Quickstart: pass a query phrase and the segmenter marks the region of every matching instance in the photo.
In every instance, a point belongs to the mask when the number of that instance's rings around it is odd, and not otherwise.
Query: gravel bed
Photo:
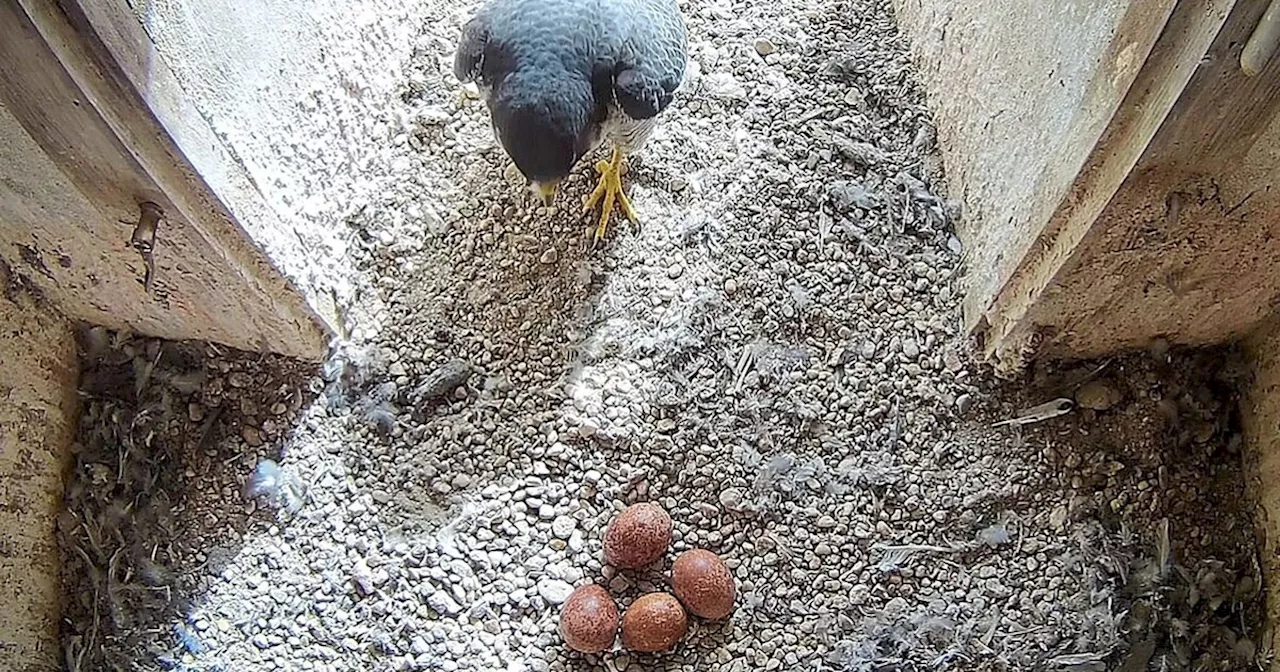
[[[642,224],[616,227],[605,245],[592,250],[578,205],[594,178],[586,161],[552,208],[531,206],[492,137],[482,104],[460,91],[450,72],[454,42],[474,3],[428,5],[398,92],[362,100],[365,114],[342,117],[380,130],[381,145],[358,148],[361,188],[318,206],[344,228],[357,291],[342,307],[346,328],[322,368],[200,344],[173,344],[85,329],[84,417],[60,527],[67,563],[67,669],[560,671],[567,670],[1072,670],[1243,670],[1260,660],[1261,586],[1234,407],[1241,368],[1233,352],[1153,352],[1071,367],[1040,367],[1015,383],[997,383],[971,362],[959,322],[961,251],[926,108],[888,2],[881,0],[686,3],[692,61],[685,87],[647,148],[632,161],[627,179]],[[574,586],[599,581],[625,604],[664,585],[665,566],[636,574],[601,565],[601,534],[612,515],[636,501],[658,501],[675,519],[674,551],[702,546],[723,555],[739,582],[739,609],[727,624],[696,622],[680,648],[668,655],[568,653],[556,632],[558,608]],[[1060,397],[1073,400],[1072,411],[1035,422],[996,424]]]

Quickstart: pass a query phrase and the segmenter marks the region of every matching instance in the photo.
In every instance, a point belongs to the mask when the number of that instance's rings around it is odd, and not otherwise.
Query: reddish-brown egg
[[[619,614],[616,604],[605,588],[594,583],[576,588],[563,604],[560,620],[560,632],[566,643],[571,649],[585,653],[599,653],[610,649],[614,643],[619,623]]]
[[[707,550],[696,549],[683,552],[676,560],[672,570],[674,593],[690,612],[702,618],[717,620],[725,618],[733,611],[736,594],[736,587],[733,575],[723,561],[715,554]]]
[[[603,541],[605,562],[619,568],[636,569],[646,566],[662,557],[670,543],[673,526],[670,516],[656,503],[639,503],[628,507],[611,522],[605,532]]]
[[[687,616],[679,601],[671,595],[664,593],[649,593],[635,600],[622,616],[622,642],[625,647],[634,651],[652,653],[667,651],[673,648],[686,632],[687,626]]]

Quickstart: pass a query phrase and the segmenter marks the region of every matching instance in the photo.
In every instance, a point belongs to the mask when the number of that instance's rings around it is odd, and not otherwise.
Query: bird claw
[[[604,239],[615,204],[619,206],[625,216],[634,224],[638,222],[638,217],[629,199],[623,191],[621,179],[622,154],[615,148],[612,161],[598,161],[595,168],[600,174],[599,182],[584,203],[584,213],[591,210],[603,200],[600,220],[595,230],[594,241],[598,242]]]

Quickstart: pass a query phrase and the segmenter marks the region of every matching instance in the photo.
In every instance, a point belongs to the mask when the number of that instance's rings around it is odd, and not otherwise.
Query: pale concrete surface
[[[344,219],[364,207],[383,188],[370,177],[376,141],[405,131],[405,120],[378,113],[393,107],[384,103],[410,75],[402,69],[409,56],[423,2],[379,0],[271,0],[246,4],[235,0],[127,0],[155,50],[138,58],[147,70],[135,82],[180,147],[268,257],[306,295],[313,308],[332,324],[343,323],[334,306],[346,304],[354,291],[349,264],[343,264],[350,234]],[[365,122],[371,114],[381,120],[377,126]]]
[[[894,0],[900,28],[908,38],[929,97],[952,196],[962,199],[964,215],[956,230],[965,247],[968,294],[964,314],[970,326],[1002,285],[1072,181],[1124,93],[1123,78],[1143,62],[1136,50],[1120,50],[1116,62],[1102,62],[1129,5],[1129,0],[1071,0],[1050,3],[1013,0]],[[1096,73],[1115,68],[1117,87],[1106,81],[1094,82]]]
[[[251,351],[272,351],[299,357],[318,358],[326,344],[314,324],[289,320],[285,310],[294,290],[281,284],[266,286],[224,257],[219,243],[244,245],[243,241],[210,241],[189,225],[172,219],[162,222],[156,234],[154,290],[149,294],[143,283],[146,265],[129,241],[134,228],[127,222],[113,221],[69,179],[6,106],[0,105],[0,258],[41,290],[55,309],[72,319],[162,338],[207,340]]]
[[[54,313],[40,309],[27,294],[18,291],[12,300],[0,294],[0,435],[0,606],[0,669],[21,672],[60,669],[58,627],[60,608],[59,555],[55,537],[55,523],[62,497],[62,474],[75,430],[76,407],[77,357],[71,327]],[[8,274],[0,267],[0,287],[8,282]]]

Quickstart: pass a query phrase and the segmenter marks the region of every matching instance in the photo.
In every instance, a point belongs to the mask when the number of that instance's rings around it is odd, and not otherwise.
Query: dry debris
[[[239,479],[238,464],[252,464],[252,449],[227,455],[222,449],[278,441],[305,400],[299,393],[301,367],[284,359],[248,356],[202,345],[138,338],[92,326],[81,328],[79,342],[83,365],[79,388],[82,410],[57,531],[64,561],[64,668],[70,671],[156,669],[157,664],[172,667],[183,656],[207,652],[190,615],[220,556],[236,543],[234,525],[244,523],[244,501],[228,501],[217,477]],[[267,459],[259,465],[246,487],[247,493],[293,511],[301,507],[301,489],[295,478]]]

